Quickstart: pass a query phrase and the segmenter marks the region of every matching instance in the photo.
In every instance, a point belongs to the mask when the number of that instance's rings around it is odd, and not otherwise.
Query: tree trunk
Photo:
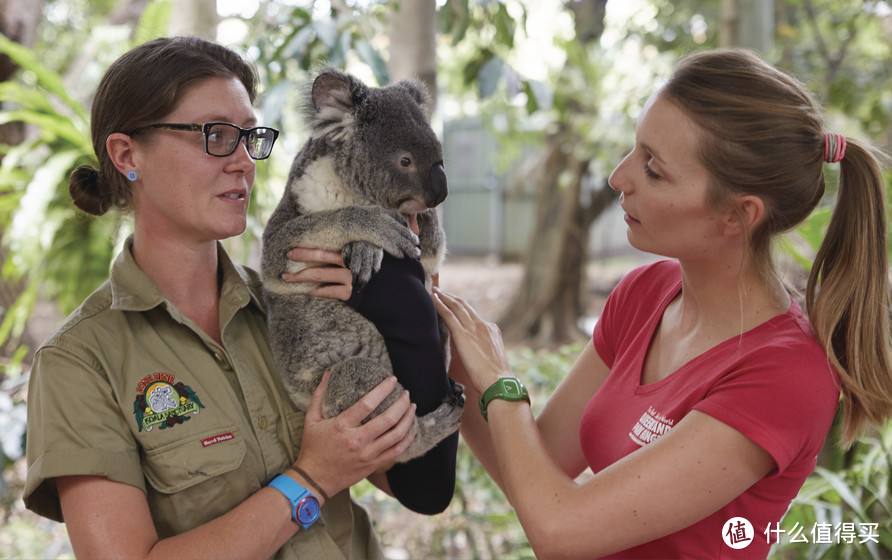
[[[773,0],[723,0],[719,41],[721,47],[743,47],[752,49],[764,55],[772,49],[774,41],[774,25],[775,12]]]
[[[594,154],[579,160],[576,148],[580,141],[569,127],[562,127],[548,138],[536,181],[537,214],[530,245],[525,256],[523,280],[499,323],[507,340],[529,340],[538,345],[552,345],[580,339],[584,336],[577,324],[582,311],[581,296],[584,283],[591,225],[615,198],[613,191],[605,185],[596,190],[585,189],[589,166]],[[578,0],[565,4],[574,13],[577,40],[596,45],[603,31],[606,0]]]
[[[174,0],[170,28],[170,35],[194,35],[209,40],[217,40],[217,26],[219,22],[219,16],[217,11],[216,0]]]
[[[108,18],[109,25],[135,25],[138,21],[148,4],[148,0],[122,0],[120,4],[112,11]]]
[[[615,199],[615,193],[605,185],[583,197],[583,189],[591,159],[579,160],[574,155],[574,147],[578,141],[572,133],[562,131],[549,138],[537,182],[537,215],[530,246],[524,260],[524,277],[505,315],[498,321],[507,340],[530,340],[536,345],[551,345],[580,339],[583,335],[576,322],[583,311],[581,295],[584,286],[590,229],[595,220]]]
[[[26,46],[31,46],[35,38],[37,26],[42,10],[42,0],[0,0],[0,32],[11,40]],[[24,126],[20,123],[14,122],[0,125],[0,143],[12,145],[20,143],[24,138]],[[7,56],[3,55],[0,59],[0,82],[9,80],[18,68]]]
[[[391,15],[389,37],[390,41],[388,67],[389,73],[392,81],[407,79],[417,79],[423,82],[427,88],[432,100],[432,109],[436,108],[437,92],[436,65],[436,45],[437,25],[435,0],[403,0]]]

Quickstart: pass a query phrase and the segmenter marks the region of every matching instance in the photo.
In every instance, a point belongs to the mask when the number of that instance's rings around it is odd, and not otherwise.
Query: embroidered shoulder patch
[[[163,430],[183,423],[199,412],[204,406],[196,393],[188,386],[181,382],[176,382],[173,375],[163,372],[155,372],[142,378],[136,388],[137,396],[134,402],[134,415],[139,431],[151,431],[154,427],[158,426]]]

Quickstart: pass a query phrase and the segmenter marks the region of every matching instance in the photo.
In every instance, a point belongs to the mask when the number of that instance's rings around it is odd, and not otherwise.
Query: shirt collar
[[[146,311],[168,301],[154,283],[137,264],[132,254],[133,235],[126,239],[123,249],[113,263],[110,279],[112,298],[111,308],[126,311]],[[259,292],[250,288],[250,278],[245,271],[233,264],[222,245],[217,242],[218,266],[222,273],[221,308],[225,305],[234,305],[238,308],[245,307],[252,299],[259,309],[263,309]]]

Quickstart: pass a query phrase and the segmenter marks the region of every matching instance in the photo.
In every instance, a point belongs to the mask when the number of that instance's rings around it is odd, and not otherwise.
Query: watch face
[[[507,394],[512,396],[516,395],[520,395],[521,393],[518,381],[510,378],[506,378],[503,384],[503,388]]]
[[[301,499],[297,506],[297,515],[299,522],[303,525],[313,524],[320,517],[320,507],[316,497],[308,496],[302,499]]]

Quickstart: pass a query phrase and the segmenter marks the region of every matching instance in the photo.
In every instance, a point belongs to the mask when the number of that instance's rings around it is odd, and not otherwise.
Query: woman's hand
[[[298,283],[302,282],[319,283],[319,287],[309,293],[313,296],[347,301],[351,298],[353,288],[351,271],[345,265],[342,256],[339,252],[319,249],[297,247],[287,252],[288,260],[305,264],[306,268],[297,273],[282,273],[283,281]]]
[[[410,402],[407,390],[393,404],[382,413],[363,425],[362,421],[396,388],[396,378],[392,376],[383,381],[353,405],[335,417],[326,419],[322,415],[322,403],[330,375],[327,371],[314,393],[305,418],[300,454],[295,463],[306,472],[331,496],[365,478],[374,472],[393,464],[396,458],[406,450],[415,438],[415,405]]]
[[[482,392],[499,378],[510,373],[500,331],[496,325],[481,319],[474,309],[461,299],[450,295],[438,288],[434,288],[434,302],[438,312],[449,328],[453,346],[460,358],[469,380],[477,392]]]

